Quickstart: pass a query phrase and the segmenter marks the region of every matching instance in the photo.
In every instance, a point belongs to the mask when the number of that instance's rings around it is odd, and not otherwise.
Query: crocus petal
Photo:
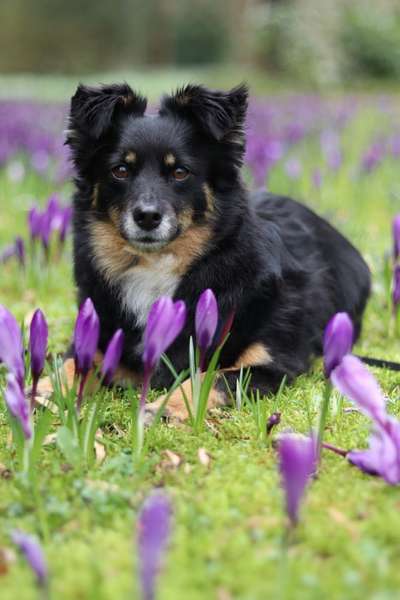
[[[48,333],[48,326],[45,318],[41,310],[39,309],[34,312],[30,327],[30,338],[29,342],[31,359],[31,369],[33,378],[35,379],[39,378],[43,370],[47,351]]]
[[[99,335],[100,331],[100,325],[98,315],[90,298],[86,298],[79,311],[75,326],[74,339],[75,360],[78,373],[85,376],[89,371],[93,363],[94,356],[98,346]]]
[[[396,265],[394,270],[393,277],[392,298],[394,310],[396,310],[400,303],[400,265]]]
[[[174,303],[171,298],[165,297],[160,297],[152,306],[148,318],[144,334],[144,341],[143,362],[145,367],[145,371],[149,372],[154,368],[161,356],[177,337],[183,328],[186,318],[186,308],[183,301],[178,301]]]
[[[42,549],[35,537],[16,530],[11,533],[12,542],[17,546],[24,556],[35,575],[39,586],[44,587],[47,585],[48,577],[48,570]]]
[[[324,364],[325,374],[327,378],[334,368],[338,366],[344,356],[350,353],[353,345],[354,333],[352,321],[347,313],[342,312],[334,315],[328,323],[324,333],[323,348]]]
[[[104,358],[101,371],[103,376],[105,385],[109,385],[112,380],[116,370],[120,362],[121,357],[123,348],[124,340],[124,333],[122,329],[118,329],[113,336],[108,345]]]
[[[375,421],[382,424],[386,421],[386,404],[384,395],[376,379],[363,363],[356,356],[348,355],[343,358],[341,362],[331,373],[331,380],[334,386],[344,395],[354,402],[359,407],[362,412]]]
[[[25,439],[30,439],[32,436],[32,430],[30,420],[30,413],[28,404],[24,394],[18,381],[12,373],[7,376],[7,386],[4,392],[5,401],[10,411],[19,422],[23,430]]]
[[[18,235],[15,239],[15,254],[21,266],[24,266],[25,264],[26,253],[24,240],[19,236]]]
[[[285,433],[280,436],[278,445],[279,461],[279,465],[282,483],[286,498],[286,505],[287,513],[292,524],[295,525],[298,520],[299,507],[307,485],[316,468],[317,461],[316,446],[315,440],[311,437],[307,437],[292,433]]]
[[[400,254],[400,214],[399,214],[394,217],[392,226],[393,228],[393,244],[394,242],[393,251],[395,260],[399,258]]]
[[[25,370],[23,356],[23,345],[21,332],[18,323],[12,314],[2,305],[0,305],[0,361],[3,362],[10,371],[15,374],[21,386],[23,385],[24,379],[24,374]]]
[[[348,460],[364,472],[368,474],[380,476],[388,483],[392,485],[396,485],[400,483],[400,468],[399,451],[400,447],[398,442],[387,430],[380,428],[376,428],[371,435],[369,444],[369,448],[363,451],[352,451],[347,454]],[[393,420],[393,425],[397,430],[397,438],[400,434],[399,427],[399,422]]]
[[[137,542],[138,548],[139,572],[143,595],[143,600],[153,600],[155,596],[156,577],[160,570],[169,539],[170,535],[172,510],[168,498],[163,494],[159,492],[151,495],[145,502],[139,515],[138,522]]]
[[[214,294],[211,289],[207,289],[201,294],[196,307],[195,320],[196,338],[197,344],[202,352],[206,351],[210,346],[214,337],[218,322],[218,305]]]

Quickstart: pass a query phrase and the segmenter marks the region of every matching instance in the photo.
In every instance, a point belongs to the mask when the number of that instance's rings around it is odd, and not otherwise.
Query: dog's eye
[[[126,179],[128,178],[129,174],[128,168],[124,165],[123,164],[113,167],[111,171],[114,178],[121,180]]]
[[[180,168],[178,168],[174,169],[173,174],[172,172],[174,179],[178,181],[182,181],[186,179],[188,177],[189,173],[190,172],[186,169],[182,167]]]

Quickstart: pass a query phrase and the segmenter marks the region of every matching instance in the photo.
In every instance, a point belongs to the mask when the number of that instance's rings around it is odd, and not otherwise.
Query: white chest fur
[[[121,288],[122,296],[122,300],[125,310],[134,315],[139,326],[145,326],[148,314],[152,304],[161,296],[173,296],[181,277],[176,272],[176,257],[171,254],[167,254],[160,257],[159,256],[144,266],[138,265],[130,270],[123,278]]]

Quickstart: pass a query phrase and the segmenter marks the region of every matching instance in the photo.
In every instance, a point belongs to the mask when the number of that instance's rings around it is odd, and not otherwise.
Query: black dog
[[[122,363],[133,375],[141,372],[142,333],[150,306],[162,294],[185,300],[189,315],[185,329],[168,353],[178,372],[188,364],[188,337],[193,334],[194,307],[202,291],[211,287],[217,297],[222,324],[234,313],[233,328],[221,356],[221,368],[231,368],[226,377],[233,385],[240,365],[252,366],[252,385],[263,392],[276,390],[285,374],[289,380],[308,369],[312,356],[320,353],[324,328],[332,315],[344,310],[353,318],[357,336],[370,287],[370,272],[359,253],[341,234],[310,210],[290,199],[262,192],[250,195],[242,183],[241,169],[245,145],[244,126],[248,95],[247,87],[241,86],[227,92],[211,91],[201,86],[190,85],[163,99],[157,115],[145,115],[146,101],[124,84],[92,88],[80,86],[72,99],[68,139],[77,173],[74,206],[74,267],[80,302],[91,296],[101,321],[101,351],[119,326],[127,334]],[[152,383],[159,388],[171,385],[171,374],[161,365]]]

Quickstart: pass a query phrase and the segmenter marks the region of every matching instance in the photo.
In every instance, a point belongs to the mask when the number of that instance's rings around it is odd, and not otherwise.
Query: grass
[[[352,468],[341,458],[325,451],[320,475],[310,488],[286,569],[282,570],[281,543],[285,519],[274,448],[260,441],[250,408],[213,411],[206,430],[196,436],[188,426],[159,425],[151,434],[148,452],[140,463],[135,463],[130,450],[131,428],[127,395],[109,391],[102,429],[109,442],[105,461],[84,472],[69,468],[53,443],[44,447],[40,464],[37,496],[32,494],[13,471],[11,478],[0,477],[0,548],[11,550],[9,531],[16,527],[41,535],[52,576],[52,596],[58,600],[105,600],[139,598],[135,573],[137,558],[133,542],[138,507],[154,486],[164,486],[174,504],[174,524],[171,545],[159,586],[159,599],[263,600],[267,598],[309,599],[363,599],[386,600],[398,598],[400,549],[399,490]],[[321,158],[315,138],[299,144],[294,152],[302,161],[302,178],[290,182],[280,164],[273,169],[269,188],[304,199],[338,226],[364,253],[373,271],[374,289],[366,314],[363,336],[356,349],[358,353],[400,361],[400,342],[387,334],[386,317],[388,311],[382,287],[382,256],[390,247],[390,220],[399,206],[400,186],[396,161],[388,158],[376,171],[358,178],[356,165],[379,120],[379,130],[389,132],[392,122],[374,109],[362,109],[344,132],[345,166],[336,174],[326,174],[321,190],[312,189],[310,174]],[[25,275],[11,262],[1,268],[0,302],[9,307],[20,320],[26,319],[38,305],[48,317],[52,352],[63,352],[71,335],[75,314],[75,297],[70,255],[40,272],[29,269]],[[274,410],[282,411],[281,430],[289,427],[307,433],[310,419],[315,421],[324,386],[320,361],[316,361],[312,371],[284,390],[277,404],[272,397],[260,400],[268,404],[267,415]],[[0,246],[9,242],[16,233],[26,235],[26,213],[33,197],[43,203],[53,190],[53,185],[31,174],[21,182],[12,184],[3,170],[0,174]],[[328,416],[326,441],[344,448],[364,447],[368,438],[368,420],[359,414],[338,410]],[[0,560],[1,600],[30,600],[37,597],[31,574],[20,559],[3,566]],[[375,370],[395,414],[399,415],[400,388],[398,375],[382,370]],[[0,462],[12,469],[13,459],[3,405],[0,409]],[[180,467],[173,467],[164,452],[168,449],[183,458]],[[212,458],[208,467],[199,462],[198,449],[204,447]],[[66,185],[61,191],[67,198],[72,190]]]

